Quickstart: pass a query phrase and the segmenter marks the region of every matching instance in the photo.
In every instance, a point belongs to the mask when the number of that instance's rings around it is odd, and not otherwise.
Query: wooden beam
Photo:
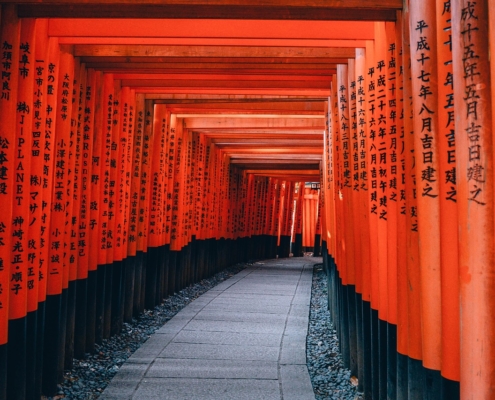
[[[264,146],[256,147],[248,147],[241,149],[217,145],[217,147],[223,150],[223,152],[233,158],[240,158],[249,156],[251,154],[259,153],[266,156],[271,155],[288,154],[292,155],[295,154],[302,155],[300,154],[309,155],[319,155],[321,159],[322,148],[317,146],[315,147],[307,147],[305,143],[300,144],[299,148],[295,150],[293,147],[270,147],[268,144]]]
[[[247,169],[258,169],[265,170],[269,169],[288,170],[300,169],[305,170],[319,170],[320,162],[293,163],[289,163],[285,162],[283,163],[279,162],[267,163],[258,162],[258,160],[253,160],[253,162],[235,162],[236,166]]]
[[[322,150],[322,142],[320,141],[305,140],[283,141],[277,141],[274,139],[264,141],[252,140],[246,139],[244,144],[238,144],[232,143],[227,140],[223,141],[213,141],[218,147],[230,153],[243,154],[263,149],[261,152],[265,153],[266,151],[271,150],[277,153],[294,153],[295,151],[302,153],[308,152],[312,154],[315,153],[321,154]]]
[[[297,129],[303,128],[314,129],[321,129],[321,133],[325,128],[325,123],[324,119],[319,119],[297,118],[291,119],[269,118],[262,119],[232,118],[225,117],[223,118],[183,118],[185,128],[192,129],[204,129],[208,128],[219,129],[257,128],[272,129],[284,129],[289,130],[294,128]]]
[[[331,82],[332,75],[318,75],[314,76],[310,75],[301,77],[297,75],[279,74],[267,74],[267,75],[259,73],[253,74],[242,74],[234,73],[226,74],[202,73],[198,72],[189,74],[184,73],[172,74],[163,74],[141,73],[129,72],[119,72],[114,74],[114,79],[122,80],[123,82],[127,80],[133,80],[146,81],[150,80],[157,81],[166,81],[170,80],[179,81],[189,81],[193,80],[206,81],[221,81],[225,80],[230,81],[283,81],[299,79],[306,82],[316,81],[323,82]]]
[[[179,103],[172,103],[158,99],[155,103],[167,104],[167,108],[174,113],[185,113],[189,112],[194,113],[199,111],[206,112],[214,112],[218,111],[225,112],[237,112],[242,110],[244,113],[267,112],[265,113],[278,112],[287,112],[316,113],[324,114],[325,108],[325,102],[308,102],[300,101],[288,102],[284,101],[260,102],[218,102],[196,103],[189,104]]]
[[[336,74],[336,63],[328,64],[273,64],[249,63],[245,64],[235,63],[151,63],[142,62],[136,63],[126,62],[123,59],[122,62],[102,63],[103,62],[86,63],[86,67],[109,72],[130,71],[134,72],[163,73],[192,73],[200,71],[211,73],[231,73],[248,74],[256,73],[267,74],[286,73],[304,75],[325,75]]]
[[[41,3],[19,4],[18,9],[18,16],[22,18],[132,18],[147,19],[151,18],[184,19],[229,19],[252,20],[296,20],[317,21],[328,20],[351,21],[396,21],[396,9],[403,7],[386,8],[377,1],[359,1],[360,8],[351,6],[355,1],[335,1],[329,6],[289,6],[281,4],[275,5],[214,4],[192,4],[184,1],[180,4],[160,4],[141,1],[138,5],[121,1],[91,3],[61,2],[54,4],[47,2]],[[362,4],[367,3],[371,5],[363,9]],[[399,2],[395,0],[395,5]]]
[[[94,56],[105,57],[203,57],[211,57],[226,58],[233,57],[237,58],[266,57],[284,58],[288,57],[293,58],[355,58],[355,48],[334,48],[310,47],[298,48],[294,47],[228,46],[163,46],[158,45],[154,46],[139,45],[74,45],[75,56],[84,57]]]
[[[366,44],[366,40],[341,40],[319,39],[249,39],[227,38],[170,38],[114,37],[89,36],[87,37],[65,37],[59,38],[59,43],[72,45],[79,44],[102,45],[165,45],[169,46],[173,45],[188,46],[260,46],[283,47],[323,47],[364,48]]]
[[[343,3],[342,0],[249,0],[249,3],[254,6],[280,6],[295,7],[316,8],[321,7],[323,2],[325,7],[340,8],[347,9],[345,8],[367,9],[371,8],[378,9],[402,9],[402,0],[347,0]],[[3,3],[34,4],[55,4],[64,5],[87,4],[97,5],[104,4],[123,5],[136,3],[136,0],[38,0],[2,0]],[[148,5],[162,4],[167,5],[182,5],[195,6],[204,5],[241,6],[246,4],[246,0],[139,0],[139,4]]]
[[[215,87],[211,88],[191,87],[151,87],[147,86],[139,87],[137,86],[133,88],[136,93],[147,95],[180,94],[189,95],[193,94],[196,95],[200,94],[207,95],[236,95],[259,96],[273,95],[314,96],[328,97],[331,92],[327,89],[290,88],[229,88]]]
[[[310,127],[293,128],[287,129],[283,127],[266,129],[268,128],[237,126],[234,132],[230,127],[224,128],[212,127],[214,128],[195,128],[194,130],[206,135],[208,138],[223,138],[228,137],[234,139],[234,138],[245,139],[245,135],[256,135],[261,138],[267,138],[274,139],[287,138],[287,139],[300,137],[301,139],[308,138],[316,140],[323,140],[323,131],[318,127],[314,128]]]
[[[95,63],[158,63],[165,67],[179,63],[184,63],[195,64],[199,63],[206,64],[210,63],[225,64],[237,64],[241,66],[249,64],[255,65],[260,64],[278,65],[285,64],[320,64],[324,66],[335,64],[347,64],[349,57],[342,58],[340,57],[281,57],[239,57],[235,56],[227,57],[199,57],[195,56],[173,57],[166,57],[147,55],[149,56],[126,56],[120,55],[106,56],[90,54],[86,56],[81,56],[81,61],[87,65]]]
[[[154,101],[162,100],[174,103],[190,103],[213,102],[221,103],[224,102],[243,102],[284,101],[288,102],[295,101],[303,101],[307,102],[311,101],[316,102],[328,102],[328,97],[312,96],[303,96],[281,95],[280,94],[274,95],[238,95],[222,94],[214,95],[192,94],[153,94],[151,95],[146,95],[144,99],[156,100]]]
[[[294,79],[290,80],[252,80],[248,81],[242,80],[207,80],[185,79],[180,80],[168,79],[126,79],[122,80],[122,87],[128,86],[132,88],[136,87],[139,88],[221,88],[252,89],[295,89],[317,89],[330,90],[330,79],[316,81],[308,80],[298,80]]]
[[[165,104],[169,107],[179,107],[195,109],[213,109],[217,106],[220,110],[226,108],[233,109],[237,108],[250,109],[263,109],[263,107],[274,109],[283,109],[293,107],[297,109],[303,109],[309,111],[320,111],[324,105],[324,100],[318,101],[313,99],[297,98],[293,100],[272,98],[262,98],[253,100],[251,99],[238,99],[226,100],[219,98],[212,99],[192,98],[172,98],[168,99],[162,96],[157,99],[153,99],[155,104]]]
[[[249,39],[266,39],[323,40],[374,40],[373,22],[355,21],[286,21],[278,20],[274,25],[273,21],[259,20],[215,20],[213,24],[210,20],[184,19],[179,20],[167,19],[104,19],[88,19],[74,18],[70,20],[51,18],[49,26],[49,36],[76,38],[77,37],[136,38],[146,39],[159,38],[196,38]]]

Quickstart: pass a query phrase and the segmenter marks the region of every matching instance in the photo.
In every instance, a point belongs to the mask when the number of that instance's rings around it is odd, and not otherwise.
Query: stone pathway
[[[201,400],[240,399],[313,400],[314,396],[306,364],[305,344],[308,324],[313,264],[321,259],[297,258],[266,260],[255,264],[215,287],[189,304],[159,330],[127,360],[100,398],[105,400],[124,399],[146,399]]]

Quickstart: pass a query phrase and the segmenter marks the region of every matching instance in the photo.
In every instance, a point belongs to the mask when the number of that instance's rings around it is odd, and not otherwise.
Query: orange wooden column
[[[388,267],[388,224],[389,212],[388,208],[389,198],[389,174],[390,170],[389,166],[390,158],[388,152],[389,139],[387,117],[388,110],[387,97],[387,89],[386,58],[387,46],[385,34],[385,23],[381,22],[375,22],[375,44],[374,51],[375,63],[374,67],[375,89],[375,102],[371,108],[375,107],[375,135],[374,144],[376,147],[376,173],[377,180],[376,185],[378,208],[377,207],[378,219],[377,225],[378,243],[378,272],[380,300],[379,303],[379,318],[384,321],[388,321],[388,298],[389,294]]]
[[[67,243],[69,239],[70,232],[68,228],[70,221],[69,205],[71,201],[72,162],[70,158],[71,153],[72,115],[72,98],[75,73],[74,66],[74,59],[69,49],[61,49],[60,60],[60,65],[58,83],[56,118],[56,128],[55,132],[56,142],[55,155],[54,160],[55,164],[54,173],[54,191],[52,199],[52,221],[57,223],[56,227],[60,232],[60,236],[56,236],[52,227],[52,235],[51,250],[57,250],[53,248],[54,242],[60,241],[60,246],[57,252],[60,256],[63,268],[62,283],[62,291],[68,288],[70,264],[70,260],[68,256],[69,250]]]
[[[171,250],[176,251],[181,251],[180,231],[182,212],[182,204],[183,192],[182,183],[184,171],[184,166],[182,161],[184,148],[182,119],[172,117],[171,126],[171,131],[175,136],[176,139],[175,144],[175,156],[173,162],[174,174],[172,194],[172,205],[171,228]]]
[[[326,228],[323,233],[323,239],[326,243],[327,247],[327,252],[329,255],[333,255],[333,226],[334,198],[332,194],[333,182],[333,163],[331,122],[332,116],[330,102],[330,98],[327,99],[325,108],[326,120],[326,128],[324,133],[322,169],[323,177],[321,182],[324,193],[324,201],[325,211],[324,216]],[[299,211],[300,188],[296,208],[296,233],[297,231],[297,215]]]
[[[149,199],[149,218],[148,229],[149,245],[153,248],[161,246],[162,234],[162,218],[164,201],[163,196],[165,194],[163,189],[164,171],[164,160],[167,126],[167,114],[166,105],[160,104],[155,104],[154,107],[153,137],[154,139],[150,178],[151,182],[151,191]]]
[[[130,88],[120,88],[120,82],[118,82],[116,92],[116,100],[120,104],[115,104],[115,110],[118,114],[114,115],[114,119],[118,121],[115,129],[118,133],[117,137],[118,155],[116,160],[117,168],[117,174],[115,178],[115,190],[116,194],[115,201],[114,243],[114,260],[121,261],[125,259],[127,255],[124,250],[125,246],[123,245],[126,220],[126,196],[129,192],[130,186],[130,170],[131,160],[130,153],[132,140],[133,136],[129,132],[127,128],[127,121],[128,113]]]
[[[279,180],[273,177],[272,184],[271,210],[270,215],[270,235],[275,238],[277,235],[277,227],[276,223],[278,210],[278,199],[280,188]],[[276,239],[275,240],[276,245]]]
[[[98,281],[98,295],[101,296],[102,306],[101,304],[103,321],[101,331],[102,338],[109,339],[111,332],[111,304],[113,288],[112,286],[113,278],[113,271],[110,265],[113,261],[112,241],[107,240],[112,233],[109,227],[111,220],[110,215],[114,211],[110,210],[111,176],[112,152],[112,120],[114,104],[114,84],[113,75],[105,73],[102,82],[103,88],[100,106],[101,120],[99,120],[99,133],[102,137],[102,141],[100,157],[100,180],[99,221],[97,234],[98,238],[98,266],[99,272]],[[99,292],[103,289],[103,293]],[[99,303],[100,297],[97,300]]]
[[[290,254],[291,237],[293,224],[294,206],[294,198],[295,190],[294,186],[295,186],[293,181],[287,181],[288,189],[286,195],[287,199],[286,204],[286,211],[285,220],[284,235],[286,239],[284,251],[284,256],[289,256]],[[263,204],[266,204],[266,197],[263,201]]]
[[[460,377],[460,327],[459,304],[459,270],[457,200],[456,175],[456,141],[454,107],[454,77],[452,72],[451,7],[444,2],[436,1],[437,27],[437,40],[436,47],[438,54],[438,119],[439,133],[438,137],[440,224],[441,285],[442,329],[442,360],[441,364],[442,376],[450,380],[459,381]]]
[[[198,206],[198,213],[197,217],[198,221],[198,230],[197,237],[201,240],[207,239],[205,232],[205,224],[206,220],[205,216],[206,202],[206,180],[205,176],[206,172],[206,166],[205,162],[207,151],[207,140],[204,134],[200,134],[199,140],[198,161],[198,178],[196,190],[196,199],[195,201]],[[241,230],[241,227],[238,228]]]
[[[47,295],[61,295],[64,269],[64,258],[65,206],[65,172],[64,168],[66,148],[71,127],[59,118],[57,96],[60,86],[59,82],[60,78],[59,72],[61,64],[60,51],[57,42],[50,41],[49,56],[49,69],[48,73],[46,130],[50,132],[49,136],[51,143],[45,143],[45,149],[50,149],[51,153],[47,158],[45,154],[45,160],[49,159],[52,165],[47,176],[49,180],[47,184],[51,192],[50,197],[46,197],[47,207],[46,213],[50,215],[49,233],[47,244],[49,248],[47,278]]]
[[[437,75],[437,57],[435,49],[436,31],[435,2],[410,2],[411,66],[414,115],[415,164],[417,188],[418,220],[420,247],[421,305],[423,344],[423,364],[427,369],[441,370],[441,290],[440,257],[440,219],[439,182],[441,178],[439,174],[438,143],[439,132],[438,125],[438,91],[435,79]]]
[[[297,193],[296,204],[295,218],[294,225],[294,233],[296,246],[294,251],[294,255],[299,257],[302,256],[302,220],[303,204],[304,186],[304,182],[296,182]],[[295,252],[297,250],[297,255]]]
[[[355,59],[349,59],[348,64],[348,71],[346,84],[348,89],[349,133],[349,166],[351,185],[351,215],[348,216],[348,220],[352,226],[352,230],[354,278],[355,290],[360,294],[362,290],[362,272],[361,249],[360,214],[358,211],[360,195],[359,172],[359,154],[358,131],[357,90],[355,63]]]
[[[64,49],[60,52],[57,44],[55,51],[49,53],[49,58],[47,91],[48,103],[46,123],[46,130],[51,139],[53,168],[50,172],[52,176],[51,189],[51,197],[47,210],[51,215],[49,233],[49,252],[47,276],[47,297],[45,319],[45,337],[43,367],[43,393],[53,393],[56,389],[56,384],[63,378],[65,352],[66,330],[66,298],[69,276],[69,266],[67,254],[67,212],[70,190],[68,186],[69,152],[71,128],[72,102],[72,88],[74,76],[74,60],[71,54]]]
[[[385,88],[387,93],[386,101],[387,137],[388,175],[387,228],[387,239],[388,243],[387,260],[387,289],[388,307],[387,321],[392,324],[397,325],[397,310],[398,306],[397,287],[398,253],[398,216],[400,193],[398,189],[398,185],[401,178],[400,172],[398,166],[398,154],[401,150],[399,146],[399,141],[400,131],[398,127],[399,116],[397,114],[397,102],[400,101],[398,94],[398,82],[397,59],[400,55],[397,49],[397,44],[395,27],[395,23],[387,22],[385,25],[385,42],[386,46],[385,67],[387,83]]]
[[[343,236],[343,247],[345,248],[346,266],[346,280],[345,284],[355,285],[354,229],[352,221],[353,211],[352,180],[352,169],[351,128],[350,126],[349,107],[348,66],[340,63],[337,68],[337,79],[339,128],[341,148],[340,152],[342,159],[342,170],[341,185],[343,218],[341,227],[344,231]]]
[[[46,106],[47,96],[46,92],[48,63],[47,57],[48,39],[47,34],[48,20],[37,20],[35,42],[33,54],[35,59],[35,67],[31,76],[34,85],[32,119],[32,140],[31,161],[30,215],[28,256],[29,267],[33,267],[36,275],[33,284],[34,286],[28,297],[28,312],[38,309],[41,286],[46,286],[45,275],[42,268],[48,262],[41,257],[43,244],[42,239],[42,212],[44,199],[43,194],[43,171],[44,161],[43,157],[44,145],[44,126],[46,118]]]
[[[407,210],[406,199],[406,160],[405,137],[405,126],[404,128],[405,114],[404,103],[410,100],[405,98],[404,91],[404,75],[403,54],[405,50],[403,46],[403,24],[402,15],[398,13],[398,18],[395,25],[396,45],[396,79],[397,95],[396,104],[397,146],[397,195],[398,199],[397,210],[397,350],[402,356],[407,356],[408,352],[408,293],[407,270],[407,253],[406,232],[407,228],[406,219]]]
[[[17,106],[15,116],[16,125],[15,130],[15,138],[12,142],[15,152],[12,165],[15,176],[13,183],[11,234],[12,238],[10,276],[10,285],[9,320],[17,320],[26,317],[29,288],[36,275],[33,269],[28,267],[29,262],[27,257],[28,247],[28,233],[30,220],[29,213],[29,204],[31,160],[29,149],[30,139],[29,135],[32,123],[33,85],[30,72],[30,65],[33,58],[30,47],[34,50],[35,21],[30,19],[22,22],[20,35],[21,45],[20,55],[18,52],[18,64],[14,64],[19,73],[17,91]],[[21,333],[14,331],[13,334],[21,336],[23,341],[27,338]],[[26,355],[25,350],[18,355],[20,360]],[[19,337],[12,337],[11,342],[18,342]],[[14,345],[13,350],[21,350]],[[7,207],[10,202],[6,202]]]
[[[183,178],[183,182],[185,190],[183,201],[184,206],[182,232],[182,243],[183,247],[190,245],[192,238],[192,225],[193,203],[191,198],[192,192],[191,186],[192,186],[194,178],[193,135],[192,131],[185,129],[184,139],[185,141],[185,173]],[[191,259],[190,252],[188,252],[187,269],[185,284],[189,283],[191,271]],[[227,231],[228,215],[228,208],[225,212],[224,230]],[[226,189],[224,197],[224,202],[226,201],[227,193]],[[223,170],[226,174],[229,171]]]
[[[12,307],[9,303],[9,298],[12,294],[12,246],[16,239],[12,237],[13,231],[13,204],[14,200],[16,175],[15,166],[16,128],[17,122],[15,117],[17,108],[17,91],[19,75],[18,65],[20,42],[20,26],[15,7],[3,5],[1,13],[1,31],[2,49],[4,62],[0,66],[2,74],[2,90],[0,94],[0,114],[2,122],[0,126],[0,201],[4,205],[0,218],[0,286],[2,290],[0,290],[0,354],[1,371],[0,382],[0,396],[7,399],[7,350],[9,319],[9,312]],[[17,309],[17,303],[13,306]],[[9,394],[13,391],[9,388]]]
[[[30,133],[32,121],[33,85],[30,72],[33,55],[30,50],[34,50],[35,20],[28,19],[21,22],[20,39],[20,52],[13,53],[18,57],[9,60],[7,55],[1,58],[8,63],[12,62],[12,68],[18,72],[18,86],[11,88],[16,91],[17,106],[14,114],[10,116],[15,122],[15,136],[11,143],[14,149],[14,156],[10,159],[12,171],[15,177],[11,188],[13,196],[10,201],[5,202],[6,207],[12,207],[11,231],[12,243],[11,242],[9,285],[2,289],[10,294],[9,309],[9,322],[8,326],[9,336],[7,374],[7,398],[20,399],[27,395],[26,387],[27,379],[26,369],[28,352],[31,348],[32,339],[28,342],[27,328],[29,319],[27,315],[27,301],[35,274],[33,268],[29,268],[28,251],[28,233],[30,220],[29,211],[29,192],[31,163],[30,148]],[[4,44],[3,48],[12,55],[8,48]]]
[[[73,64],[72,81],[69,85],[68,79],[64,79],[64,84],[62,90],[62,103],[60,106],[61,115],[68,115],[63,118],[70,118],[70,126],[69,143],[67,147],[68,154],[66,166],[66,179],[67,193],[66,212],[65,247],[65,260],[67,272],[66,279],[64,282],[67,299],[66,303],[67,311],[64,365],[64,369],[72,369],[74,356],[75,318],[77,289],[77,244],[78,224],[77,220],[79,209],[74,207],[74,199],[79,197],[79,188],[78,184],[79,176],[79,170],[76,171],[76,159],[80,154],[78,146],[78,131],[80,127],[78,123],[78,115],[82,115],[82,108],[79,107],[81,98],[83,95],[80,89],[81,71],[81,65],[78,59],[74,59],[70,48],[63,49],[68,52]],[[71,103],[69,108],[67,102]],[[68,97],[67,92],[70,88]]]
[[[129,240],[130,214],[132,205],[131,202],[131,195],[134,167],[134,137],[136,122],[136,118],[135,93],[128,87],[121,88],[120,105],[120,138],[121,154],[119,162],[119,184],[117,204],[117,213],[115,250],[118,254],[117,259],[125,260],[128,256]],[[123,320],[129,322],[132,318],[134,294],[134,285],[133,287],[134,275],[133,260],[129,259],[125,261],[125,279],[123,296],[124,300]]]
[[[461,368],[461,397],[465,399],[490,398],[495,391],[495,358],[493,313],[495,284],[494,275],[495,262],[494,245],[494,164],[492,99],[489,57],[491,40],[494,32],[487,33],[489,5],[492,13],[492,4],[488,1],[469,2],[456,0],[452,2],[452,43],[456,131],[460,133],[456,138],[457,194],[459,229],[460,324],[461,352],[460,364]]]
[[[151,184],[150,179],[153,150],[153,105],[151,100],[145,100],[144,118],[143,125],[142,150],[141,161],[140,182],[138,194],[139,207],[138,212],[137,227],[136,248],[138,252],[147,253],[148,236],[147,238],[148,226],[149,202],[149,193]]]
[[[3,89],[0,95],[0,114],[3,122],[0,126],[0,198],[5,207],[0,216],[0,284],[2,288],[0,295],[0,346],[6,345],[8,338],[9,299],[10,293],[10,273],[12,242],[12,216],[13,192],[15,175],[14,170],[15,144],[16,120],[11,116],[16,115],[18,77],[17,68],[12,68],[12,63],[19,58],[20,32],[20,25],[14,7],[3,6],[1,16],[1,37],[7,61],[1,65]],[[2,382],[2,392],[6,389],[5,385],[6,381]],[[6,363],[6,357],[1,360]]]
[[[109,263],[109,254],[112,254],[111,249],[112,243],[108,241],[110,192],[112,144],[112,126],[113,106],[114,86],[112,74],[104,74],[103,79],[103,88],[101,102],[101,120],[96,122],[102,124],[95,133],[101,135],[102,144],[99,158],[100,166],[100,194],[98,224],[98,265],[105,265]]]
[[[366,95],[367,88],[365,83],[366,81],[366,49],[356,49],[355,70],[356,94],[357,129],[358,165],[359,178],[358,183],[360,188],[356,211],[359,215],[360,225],[358,231],[360,234],[360,246],[359,250],[361,258],[361,288],[360,292],[364,301],[370,302],[371,298],[371,293],[370,246],[369,197],[368,193],[370,189],[369,180],[370,178],[367,167],[368,161],[368,127],[366,117],[367,110]]]
[[[153,154],[151,158],[150,173],[148,178],[150,186],[148,200],[148,220],[147,227],[148,257],[146,276],[146,288],[145,307],[148,308],[154,307],[164,296],[164,281],[163,277],[164,271],[163,253],[161,252],[163,243],[163,217],[164,194],[163,185],[165,177],[165,172],[164,167],[165,163],[167,120],[167,110],[165,105],[154,105],[152,129],[153,129]]]
[[[417,176],[415,170],[416,157],[414,145],[415,132],[413,123],[414,117],[412,83],[411,59],[410,42],[409,13],[404,10],[403,39],[403,86],[404,110],[405,162],[406,217],[406,240],[408,295],[408,354],[411,359],[422,360],[421,307],[421,292],[420,275],[418,270],[419,260],[419,244],[417,198]]]
[[[136,98],[135,123],[132,153],[131,188],[130,193],[129,220],[127,240],[128,252],[128,256],[136,257],[138,232],[139,208],[139,197],[141,176],[143,144],[144,124],[144,115],[145,111],[144,100],[144,95],[138,94]]]
[[[330,96],[328,97],[327,110],[328,136],[327,143],[328,147],[330,170],[330,185],[326,187],[329,191],[330,205],[331,203],[329,221],[330,228],[329,232],[330,236],[330,247],[332,256],[336,261],[338,252],[337,231],[336,225],[337,221],[338,197],[337,193],[338,177],[338,156],[336,153],[337,128],[336,103],[337,100],[334,88],[333,81],[337,82],[335,77],[332,81]],[[303,187],[304,183],[303,181],[301,187]]]
[[[83,206],[87,208],[87,180],[88,174],[85,166],[87,162],[85,146],[85,115],[86,93],[88,82],[88,72],[84,64],[80,64],[78,78],[74,82],[74,93],[77,99],[73,104],[73,120],[71,126],[71,133],[75,148],[72,153],[73,161],[73,187],[70,204],[72,208],[71,213],[69,256],[70,264],[69,279],[76,286],[72,289],[75,291],[74,310],[72,316],[72,337],[68,339],[70,347],[66,355],[66,368],[70,367],[74,357],[81,358],[85,352],[86,328],[87,262],[88,256],[84,256],[85,251],[80,245],[85,239],[86,231],[84,223],[81,218]],[[82,266],[84,261],[84,270]]]
[[[78,253],[78,246],[80,222],[79,217],[82,192],[81,189],[82,167],[83,118],[84,112],[86,77],[87,73],[84,65],[77,60],[75,60],[74,78],[73,82],[71,128],[71,141],[70,145],[71,151],[69,155],[71,171],[69,178],[71,187],[71,191],[69,195],[69,207],[70,219],[68,232],[69,238],[68,254],[69,264],[69,282],[75,282],[78,278],[78,266],[79,262]]]
[[[81,187],[79,223],[78,246],[78,271],[77,276],[79,280],[88,278],[90,245],[91,195],[92,156],[93,152],[93,130],[95,97],[96,75],[94,70],[90,69],[87,71],[86,86],[83,88],[84,92],[84,108],[82,126],[80,173],[81,175]]]
[[[209,139],[204,138],[205,153],[204,162],[204,179],[203,202],[204,206],[203,227],[203,239],[210,239],[210,214],[211,201],[210,188],[210,181],[212,150],[211,144]],[[247,219],[244,219],[244,229],[245,235],[248,235]],[[246,199],[248,195],[246,191]]]
[[[103,121],[103,73],[95,71],[96,79],[94,90],[95,99],[93,112],[94,116],[93,125],[91,128],[91,137],[93,141],[93,152],[91,156],[91,177],[90,181],[91,189],[89,232],[89,258],[88,271],[97,271],[100,249],[100,239],[99,235],[101,198],[102,172],[102,162],[101,158],[103,143],[102,125]]]
[[[112,94],[112,99],[108,98],[106,113],[106,120],[107,128],[111,127],[110,171],[109,189],[108,202],[109,202],[108,209],[107,246],[108,250],[107,255],[107,264],[122,261],[121,255],[116,248],[117,237],[122,233],[117,229],[119,212],[117,202],[119,195],[119,185],[120,181],[119,174],[120,167],[119,163],[122,156],[121,136],[122,132],[120,128],[121,106],[120,108],[121,96],[121,82],[115,79],[113,83],[114,90]],[[112,105],[111,115],[110,113],[110,102]]]
[[[377,116],[376,107],[377,102],[374,45],[373,41],[367,41],[366,46],[366,60],[365,65],[366,71],[365,82],[366,108],[367,106],[366,118],[368,129],[367,144],[368,152],[367,156],[368,178],[368,188],[369,204],[368,202],[370,241],[370,279],[371,284],[370,288],[371,308],[378,311],[380,304],[379,292],[378,233],[378,166],[377,161],[378,153],[377,124],[376,120]]]
[[[176,147],[176,136],[175,131],[176,115],[172,114],[167,127],[167,153],[165,161],[166,173],[166,185],[167,189],[165,195],[166,199],[164,216],[165,220],[165,244],[170,245],[171,226],[172,218],[172,202],[173,188],[174,166]]]
[[[312,232],[311,231],[312,224],[311,223],[311,206],[310,199],[312,196],[309,188],[305,187],[304,189],[303,204],[303,247],[311,247],[312,243],[311,236]]]
[[[264,229],[263,234],[268,236],[271,235],[271,215],[273,214],[274,198],[274,183],[273,185],[274,178],[271,177],[267,179],[267,185],[266,208],[266,212],[264,213],[263,222]]]

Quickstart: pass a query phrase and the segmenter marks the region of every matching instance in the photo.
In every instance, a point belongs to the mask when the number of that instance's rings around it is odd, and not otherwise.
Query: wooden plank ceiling
[[[232,162],[252,173],[304,181],[318,181],[325,125],[325,106],[336,65],[354,57],[356,47],[364,47],[367,40],[373,40],[373,20],[394,20],[398,9],[402,8],[402,0],[142,0],[138,1],[126,0],[22,0],[18,1],[0,0],[0,3],[16,3],[19,17],[49,17],[49,36],[58,37],[60,45],[70,46],[76,56],[89,67],[111,73],[125,86],[129,86],[157,103],[164,103],[185,120],[186,127],[205,135],[228,155]]]

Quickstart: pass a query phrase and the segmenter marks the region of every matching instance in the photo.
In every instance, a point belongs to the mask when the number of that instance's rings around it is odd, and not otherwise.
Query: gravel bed
[[[64,382],[60,385],[58,395],[51,397],[42,396],[42,400],[57,400],[61,399],[82,400],[90,400],[97,399],[117,372],[122,364],[158,329],[189,303],[221,282],[231,277],[251,264],[247,263],[240,263],[224,270],[209,278],[192,285],[169,297],[152,310],[147,310],[140,316],[129,323],[125,323],[121,333],[103,341],[102,345],[96,345],[96,350],[94,354],[88,354],[85,360],[74,359],[73,369],[64,373]]]
[[[356,388],[352,383],[350,371],[344,367],[339,350],[339,342],[331,320],[330,312],[328,311],[327,278],[321,264],[315,264],[313,271],[312,291],[309,326],[307,340],[307,364],[316,399],[355,400],[362,399]],[[357,379],[352,376],[352,381],[357,384]]]

